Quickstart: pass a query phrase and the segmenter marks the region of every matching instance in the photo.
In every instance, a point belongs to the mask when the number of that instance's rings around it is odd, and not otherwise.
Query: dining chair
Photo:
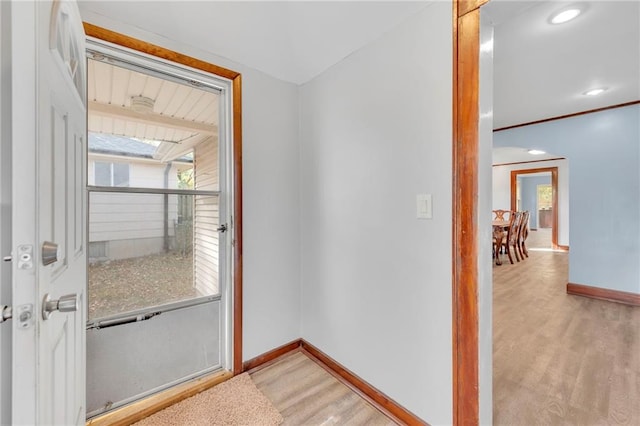
[[[507,231],[502,227],[494,226],[492,232],[493,242],[492,246],[493,256],[496,260],[496,264],[500,266],[501,262],[499,257],[501,253],[502,255],[502,250],[503,242],[506,241]]]
[[[520,259],[518,252],[520,226],[522,221],[523,213],[521,212],[512,212],[510,216],[510,222],[509,227],[507,231],[507,235],[506,239],[503,243],[503,246],[507,252],[511,264],[515,263],[512,256],[511,251],[511,247],[517,260],[519,263]]]
[[[495,229],[494,232],[494,239],[493,243],[494,253],[496,259],[498,254],[502,254],[503,252],[501,241],[504,241],[505,236],[504,234],[502,240],[500,237],[503,230]],[[508,222],[510,219],[512,211],[508,210],[499,209],[495,210],[492,210],[494,216],[493,219],[495,221],[503,221]]]
[[[512,212],[509,210],[505,210],[499,209],[497,210],[493,210],[494,217],[493,220],[497,220],[506,221],[510,220],[510,216]]]
[[[523,260],[525,256],[528,258],[528,251],[525,244],[529,233],[529,219],[530,215],[529,211],[524,211],[522,216],[519,234],[518,239],[518,249],[520,253],[520,256]]]

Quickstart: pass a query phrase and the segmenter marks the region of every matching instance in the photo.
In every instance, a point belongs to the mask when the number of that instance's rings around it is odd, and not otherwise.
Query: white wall
[[[103,16],[83,12],[81,4],[82,20],[138,38],[242,73],[243,117],[243,206],[244,213],[243,268],[244,311],[243,324],[243,359],[246,360],[300,337],[300,244],[298,170],[299,147],[298,142],[298,86],[275,79],[255,70],[219,57],[193,46],[184,45],[157,34],[153,34]]]
[[[11,27],[10,16],[11,6],[10,2],[0,1],[0,257],[7,255],[11,252],[11,142],[11,73],[10,60]],[[12,322],[0,324],[0,425],[11,424],[11,332]],[[11,305],[12,301],[11,287],[12,283],[11,274],[11,263],[0,261],[0,304]]]
[[[559,160],[517,164],[498,166],[493,166],[493,210],[502,209],[509,210],[511,204],[510,181],[511,171],[541,168],[558,167],[558,245],[570,246],[570,225],[569,218],[570,212],[569,159]]]
[[[564,156],[570,162],[571,176],[569,183],[570,225],[569,282],[640,294],[640,189],[640,105],[632,105],[564,119],[502,131],[494,133],[494,146],[510,146],[527,147],[535,145],[541,149]]]
[[[348,57],[301,88],[301,145],[302,265],[302,337],[408,409],[432,424],[449,424],[452,420],[451,286],[452,66],[452,8],[449,2],[435,2],[381,38]],[[433,220],[416,220],[416,193],[433,194]]]

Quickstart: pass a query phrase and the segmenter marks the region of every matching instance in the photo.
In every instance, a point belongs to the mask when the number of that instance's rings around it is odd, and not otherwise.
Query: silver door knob
[[[49,319],[51,313],[55,311],[64,312],[76,312],[79,308],[77,294],[73,294],[65,295],[61,297],[57,300],[51,300],[49,294],[45,294],[43,301],[42,308],[42,316],[44,320]]]

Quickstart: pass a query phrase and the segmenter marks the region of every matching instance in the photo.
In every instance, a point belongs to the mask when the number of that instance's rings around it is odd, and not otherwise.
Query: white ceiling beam
[[[169,128],[202,134],[211,135],[216,135],[218,130],[216,125],[195,122],[174,117],[167,116],[155,113],[140,113],[129,108],[116,105],[102,103],[94,101],[89,101],[89,114],[97,115],[105,117],[118,118],[123,120]]]

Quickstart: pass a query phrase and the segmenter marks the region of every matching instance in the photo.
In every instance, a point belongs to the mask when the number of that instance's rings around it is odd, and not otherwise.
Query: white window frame
[[[131,164],[123,162],[103,161],[95,160],[93,169],[94,175],[94,180],[95,186],[107,186],[120,188],[129,187],[131,186]],[[97,165],[100,164],[108,164],[110,170],[109,181],[110,179],[109,185],[97,185],[98,176]],[[125,165],[127,168],[127,180],[126,185],[115,185],[115,164],[121,165]]]

